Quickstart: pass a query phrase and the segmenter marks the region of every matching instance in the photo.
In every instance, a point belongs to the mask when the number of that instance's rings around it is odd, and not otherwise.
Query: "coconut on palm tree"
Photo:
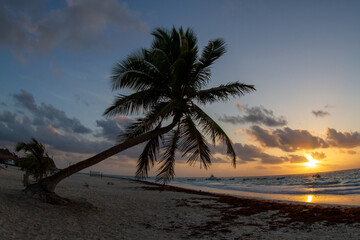
[[[51,176],[41,180],[39,184],[45,192],[54,192],[57,184],[63,179],[81,170],[96,164],[113,155],[141,143],[145,143],[145,147],[138,160],[136,176],[141,177],[146,177],[150,168],[159,160],[160,166],[157,179],[167,182],[174,177],[175,154],[178,149],[187,158],[190,165],[198,162],[207,169],[211,162],[211,154],[206,136],[212,143],[219,141],[227,147],[227,155],[231,156],[233,165],[236,165],[236,155],[230,139],[217,123],[201,109],[200,105],[227,100],[231,97],[239,96],[255,90],[254,86],[238,82],[233,82],[208,89],[204,89],[211,79],[211,68],[214,62],[225,53],[225,42],[221,39],[210,40],[200,55],[198,51],[197,39],[191,28],[185,31],[181,28],[177,29],[173,27],[171,30],[159,28],[152,32],[154,39],[149,49],[141,49],[115,65],[112,72],[111,81],[113,90],[129,89],[134,92],[129,95],[118,94],[111,106],[105,110],[104,116],[139,114],[143,116],[128,127],[120,142],[113,147],[90,158],[70,166]]]
[[[32,175],[37,182],[48,175],[49,171],[56,169],[55,164],[53,160],[45,151],[45,146],[36,140],[33,137],[29,143],[21,142],[17,143],[15,148],[16,152],[24,151],[25,156],[18,159],[18,164],[21,168],[21,169],[25,171],[27,176]]]

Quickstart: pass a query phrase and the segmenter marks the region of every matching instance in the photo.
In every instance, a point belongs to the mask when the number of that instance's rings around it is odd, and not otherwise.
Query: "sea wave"
[[[303,175],[272,176],[256,177],[246,177],[218,178],[214,177],[208,178],[178,178],[174,181],[181,184],[187,184],[201,187],[205,187],[228,190],[257,193],[280,194],[300,195],[301,194],[320,194],[345,195],[360,194],[360,169],[353,170],[323,173],[314,175],[307,174]]]

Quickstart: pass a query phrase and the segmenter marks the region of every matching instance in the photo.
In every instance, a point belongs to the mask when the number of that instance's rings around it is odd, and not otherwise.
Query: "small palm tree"
[[[227,100],[231,97],[239,96],[255,90],[254,86],[238,82],[234,82],[207,89],[203,89],[209,82],[211,78],[211,65],[226,52],[223,39],[216,39],[208,42],[200,56],[198,52],[197,39],[191,28],[185,31],[181,28],[169,30],[157,28],[152,34],[154,39],[150,48],[141,50],[132,54],[114,66],[111,77],[113,90],[129,89],[134,92],[129,95],[118,95],[111,106],[105,111],[104,115],[108,116],[136,114],[144,115],[128,128],[120,143],[105,151],[62,170],[55,174],[46,178],[39,182],[41,188],[48,192],[54,192],[56,185],[63,179],[79,171],[95,164],[117,153],[141,143],[146,144],[138,160],[136,176],[141,177],[146,177],[150,168],[159,159],[161,163],[157,179],[166,182],[170,181],[174,176],[175,154],[178,149],[188,159],[188,164],[194,164],[198,161],[206,168],[211,164],[211,155],[206,136],[214,143],[218,140],[227,147],[227,154],[231,157],[234,167],[236,163],[236,155],[230,139],[217,123],[198,106],[210,103]],[[160,149],[164,150],[158,159]]]
[[[18,163],[22,170],[25,170],[26,175],[32,175],[37,182],[47,175],[49,171],[56,169],[55,163],[54,163],[53,159],[49,157],[47,153],[45,153],[45,146],[37,141],[36,139],[32,138],[30,142],[28,143],[21,142],[17,143],[15,148],[16,152],[23,151],[26,153],[25,157],[19,158]]]

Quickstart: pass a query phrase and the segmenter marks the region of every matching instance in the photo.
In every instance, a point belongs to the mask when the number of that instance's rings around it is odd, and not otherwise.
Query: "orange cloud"
[[[329,127],[326,131],[327,139],[328,137],[328,142],[333,146],[343,148],[352,148],[360,146],[360,133],[355,131],[356,132],[343,132],[330,128]]]
[[[252,126],[250,129],[246,130],[246,133],[261,144],[266,147],[274,147],[279,148],[286,152],[293,152],[299,150],[307,149],[326,148],[330,146],[326,141],[319,137],[312,135],[309,131],[300,129],[292,129],[287,127],[283,129],[278,129],[271,131],[258,126]]]

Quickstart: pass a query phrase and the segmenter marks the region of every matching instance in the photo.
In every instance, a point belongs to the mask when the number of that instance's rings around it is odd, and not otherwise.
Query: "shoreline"
[[[248,192],[235,190],[206,187],[197,186],[182,184],[176,184],[173,186],[177,186],[197,190],[212,192],[215,193],[224,194],[240,198],[247,198],[260,200],[299,204],[308,205],[334,206],[345,207],[360,207],[360,195],[345,195],[305,194],[282,194],[268,193]]]
[[[0,170],[0,239],[140,239],[254,239],[360,239],[360,207],[339,207],[285,203],[273,201],[234,197],[229,195],[219,194],[136,180],[104,177],[95,177],[83,174],[75,174],[59,184],[56,192],[63,197],[78,201],[65,207],[48,204],[26,196],[20,191],[24,188],[21,184],[22,172],[15,169]],[[90,208],[83,202],[88,202],[97,208]]]
[[[186,190],[191,190],[197,192],[207,192],[211,194],[215,194],[226,195],[235,197],[240,198],[246,198],[258,200],[270,201],[274,201],[284,203],[297,204],[312,205],[316,205],[334,207],[360,207],[360,195],[335,195],[327,194],[298,194],[294,195],[288,194],[263,193],[253,192],[248,192],[236,190],[215,188],[203,186],[200,186],[182,183],[169,183],[168,186],[178,187]],[[162,184],[151,181],[135,179],[131,177],[111,176],[106,176],[102,176],[117,179],[123,179],[127,180],[136,181],[147,184],[154,184],[162,187]],[[81,173],[87,175],[87,173]]]
[[[238,199],[245,199],[251,201],[251,200],[267,202],[272,203],[276,203],[290,205],[310,206],[317,206],[325,208],[349,208],[360,209],[360,205],[335,204],[325,203],[309,202],[305,202],[286,200],[271,199],[258,197],[246,196],[229,194],[225,189],[224,193],[202,190],[203,189],[210,189],[205,187],[197,188],[196,186],[193,188],[184,187],[183,185],[165,185],[153,182],[146,181],[142,180],[131,179],[125,178],[120,178],[120,179],[143,183],[143,184],[157,186],[159,191],[167,191],[184,192],[184,193],[200,195],[216,197],[224,197]],[[190,187],[192,185],[187,185]],[[214,189],[217,190],[219,189]]]

